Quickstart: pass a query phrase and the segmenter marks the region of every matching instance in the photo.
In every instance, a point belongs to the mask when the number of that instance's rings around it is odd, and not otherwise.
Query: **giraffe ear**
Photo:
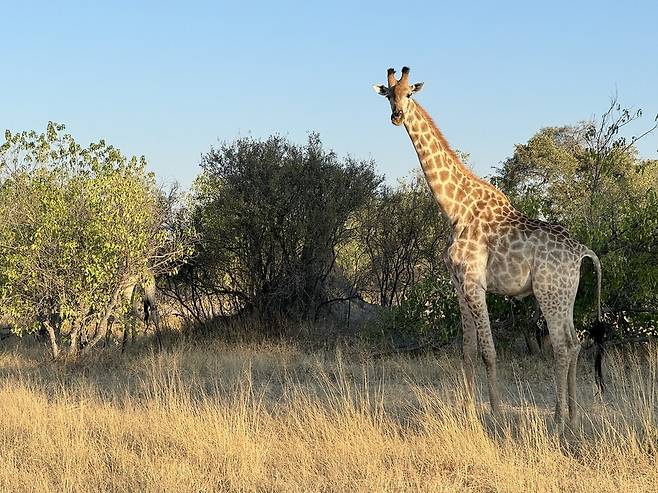
[[[412,88],[412,93],[416,93],[421,91],[424,84],[424,82],[419,82],[421,83],[417,83],[413,84]]]
[[[387,94],[387,90],[386,86],[382,85],[378,85],[376,84],[372,86],[375,92],[379,94],[379,95],[386,96]]]

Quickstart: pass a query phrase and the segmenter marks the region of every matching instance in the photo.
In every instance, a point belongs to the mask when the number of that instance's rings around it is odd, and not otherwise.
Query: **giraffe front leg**
[[[477,335],[475,326],[470,311],[463,294],[463,283],[457,271],[453,269],[449,256],[444,254],[444,258],[447,267],[451,274],[451,279],[456,291],[459,303],[462,326],[462,346],[463,368],[465,379],[465,393],[467,398],[474,402],[475,390],[475,362],[477,354]]]
[[[475,394],[475,363],[477,355],[477,333],[470,310],[459,289],[458,293],[462,325],[462,336],[463,344],[462,348],[463,358],[463,364],[465,377],[466,391],[468,398],[473,399]]]
[[[464,301],[473,324],[482,355],[483,360],[485,364],[491,408],[494,415],[499,415],[501,410],[497,383],[496,352],[491,331],[490,324],[486,302],[486,293],[483,287],[477,282],[465,282],[463,288]]]

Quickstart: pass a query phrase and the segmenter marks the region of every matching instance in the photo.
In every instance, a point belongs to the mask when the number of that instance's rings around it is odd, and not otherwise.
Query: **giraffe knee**
[[[567,361],[569,360],[571,354],[571,349],[570,345],[562,343],[563,344],[553,344],[554,359],[556,362]]]
[[[477,352],[477,341],[476,337],[472,334],[467,334],[469,333],[464,332],[463,339],[463,355],[465,359],[475,359]]]

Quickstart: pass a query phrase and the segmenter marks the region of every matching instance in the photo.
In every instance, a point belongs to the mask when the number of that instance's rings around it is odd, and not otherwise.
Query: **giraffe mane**
[[[503,198],[508,201],[507,197],[497,188],[494,185],[478,176],[467,166],[463,162],[454,151],[443,134],[427,111],[417,102],[417,101],[413,101],[418,109],[420,113],[427,122],[432,132],[439,141],[441,145],[446,151],[463,173],[480,184],[490,189]]]

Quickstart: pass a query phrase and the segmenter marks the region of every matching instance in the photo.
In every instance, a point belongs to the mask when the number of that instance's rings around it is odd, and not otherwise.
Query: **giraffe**
[[[145,327],[145,332],[148,328],[149,322],[153,320],[158,349],[162,351],[162,343],[160,329],[160,319],[157,300],[156,299],[156,281],[154,273],[150,269],[146,269],[140,276],[134,276],[130,278],[125,282],[122,290],[120,296],[122,302],[130,307],[126,313],[124,319],[124,329],[122,343],[122,352],[124,352],[128,341],[128,336],[130,331],[134,342],[136,327],[135,327],[137,320],[143,320]]]
[[[486,292],[521,298],[532,294],[536,297],[547,323],[554,353],[556,393],[555,421],[564,424],[568,418],[573,426],[578,420],[576,393],[576,365],[581,346],[573,324],[573,307],[579,282],[581,260],[590,257],[597,272],[598,317],[600,321],[601,266],[598,258],[593,251],[571,238],[563,227],[527,217],[513,207],[507,197],[490,183],[477,177],[461,162],[429,115],[411,96],[422,89],[423,83],[409,84],[409,67],[404,67],[398,81],[392,68],[387,71],[388,85],[373,85],[375,91],[389,100],[391,108],[391,123],[397,126],[403,124],[413,144],[429,187],[450,225],[450,237],[444,252],[444,259],[458,296],[463,330],[463,360],[467,394],[472,396],[474,389],[474,367],[479,345],[486,372],[491,409],[495,416],[500,413],[500,402],[496,374],[496,355],[486,303]]]

